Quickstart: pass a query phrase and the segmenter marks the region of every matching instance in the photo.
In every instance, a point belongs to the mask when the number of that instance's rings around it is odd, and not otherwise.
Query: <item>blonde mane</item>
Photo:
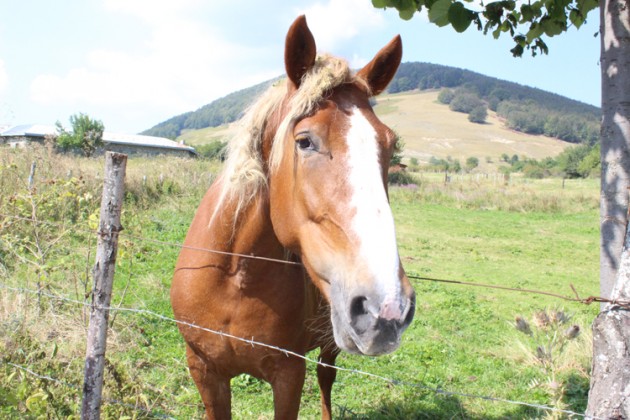
[[[286,79],[268,88],[248,109],[242,118],[237,123],[236,132],[227,145],[227,157],[221,175],[221,190],[217,204],[210,222],[215,218],[226,200],[234,202],[236,207],[233,215],[238,215],[257,195],[267,187],[267,176],[262,156],[262,143],[267,121],[274,113],[280,110],[287,93]],[[275,171],[280,164],[285,151],[285,138],[299,119],[314,112],[317,106],[334,88],[347,83],[358,83],[369,92],[368,83],[353,74],[345,60],[325,54],[317,57],[314,65],[303,77],[299,88],[290,99],[288,103],[288,111],[280,123],[274,137],[267,169],[271,172]],[[232,223],[237,223],[235,217]]]

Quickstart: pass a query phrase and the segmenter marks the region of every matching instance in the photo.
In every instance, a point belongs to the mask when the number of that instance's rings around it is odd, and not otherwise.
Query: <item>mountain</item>
[[[386,94],[379,96],[375,110],[384,121],[394,127],[405,140],[407,149],[413,151],[417,157],[459,155],[464,143],[474,137],[479,141],[488,141],[502,151],[512,155],[511,151],[535,158],[556,155],[568,145],[564,142],[593,144],[598,141],[600,118],[599,108],[538,89],[486,76],[470,71],[457,68],[425,63],[402,63]],[[278,78],[230,94],[194,111],[176,116],[153,127],[142,134],[174,138],[185,141],[190,144],[201,144],[225,137],[226,125],[239,118],[245,107]],[[485,124],[474,124],[468,121],[464,113],[450,111],[447,104],[459,96],[472,97],[487,110],[488,117]],[[479,156],[496,156],[486,146],[463,148]],[[548,145],[536,151],[534,145],[543,142]],[[424,142],[419,139],[434,139],[433,142]]]
[[[249,104],[260,94],[280,78],[276,78],[230,94],[205,105],[197,110],[178,115],[158,124],[151,128],[142,132],[141,134],[169,138],[174,139],[178,137],[186,130],[195,130],[210,127],[215,127],[232,122],[238,119]]]

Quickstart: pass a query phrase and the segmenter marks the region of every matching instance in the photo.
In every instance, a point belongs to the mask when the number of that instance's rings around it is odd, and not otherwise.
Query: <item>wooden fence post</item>
[[[107,152],[105,162],[105,173],[100,211],[100,221],[98,233],[96,260],[93,270],[94,282],[86,351],[81,419],[100,419],[100,413],[109,311],[117,251],[118,239],[118,233],[122,228],[120,222],[123,198],[127,156],[123,154]]]
[[[28,181],[28,185],[29,191],[33,189],[34,183],[34,179],[36,167],[36,162],[32,162],[32,164],[30,170]]]

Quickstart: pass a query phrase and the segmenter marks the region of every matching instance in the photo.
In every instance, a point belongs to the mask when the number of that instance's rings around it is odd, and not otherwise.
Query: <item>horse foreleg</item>
[[[337,370],[334,368],[321,365],[317,365],[317,376],[320,390],[321,398],[322,420],[330,420],[332,416],[331,393],[333,384],[336,378]],[[336,358],[341,350],[335,347],[333,349],[323,348],[320,350],[319,361],[324,364],[334,366]]]
[[[300,405],[301,396],[305,378],[306,370],[305,361],[291,356],[286,358],[283,355],[276,365],[273,378],[270,382],[272,387],[273,392],[275,419],[297,419]]]
[[[188,346],[186,346],[186,352],[190,373],[198,389],[205,407],[207,420],[222,420],[231,418],[231,400],[230,379],[226,378],[220,377],[209,369],[205,361]]]

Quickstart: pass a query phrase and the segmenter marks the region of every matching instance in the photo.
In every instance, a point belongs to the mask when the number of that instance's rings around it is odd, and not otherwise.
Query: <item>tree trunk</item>
[[[600,19],[602,90],[602,112],[601,149],[602,163],[600,224],[601,228],[600,279],[601,296],[613,299],[630,300],[630,239],[627,234],[628,189],[630,180],[630,0],[600,0]],[[608,303],[593,323],[593,361],[587,415],[598,418],[630,419],[630,312]]]
[[[607,304],[596,319],[593,325],[593,365],[591,375],[591,383],[587,411],[587,417],[610,419],[630,419],[630,359],[630,310],[621,308],[615,304]],[[630,229],[626,228],[624,245],[619,264],[616,283],[611,295],[612,299],[628,301],[630,297]]]
[[[600,274],[601,296],[609,297],[614,284],[624,237],[628,204],[628,188],[630,184],[630,27],[629,0],[601,0],[600,18],[602,93],[602,109],[603,115],[601,133],[601,154],[602,158],[601,173],[601,252],[600,256],[601,270]]]

